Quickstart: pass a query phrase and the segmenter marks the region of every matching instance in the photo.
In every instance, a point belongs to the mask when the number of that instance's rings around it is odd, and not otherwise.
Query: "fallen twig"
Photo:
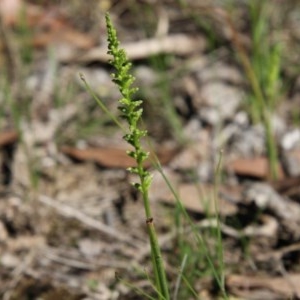
[[[55,209],[62,215],[69,218],[74,218],[82,223],[107,235],[122,242],[126,243],[135,248],[139,248],[138,241],[132,239],[127,233],[126,235],[118,232],[112,228],[96,220],[74,208],[58,202],[46,196],[42,195],[38,198],[40,202]]]
[[[193,53],[199,52],[204,50],[206,44],[205,39],[198,36],[197,37],[180,34],[169,35],[169,36],[153,38],[135,42],[131,43],[124,44],[123,47],[127,55],[129,60],[145,59],[145,58],[162,53],[172,54],[177,55],[184,56],[189,55]],[[85,63],[93,61],[98,61],[106,63],[109,61],[110,57],[107,53],[107,49],[105,45],[105,47],[97,47],[92,49],[81,56],[77,55],[71,55],[58,58],[63,62],[78,62]]]

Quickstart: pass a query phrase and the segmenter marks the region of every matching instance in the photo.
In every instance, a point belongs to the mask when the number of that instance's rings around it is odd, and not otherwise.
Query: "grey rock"
[[[221,82],[213,82],[203,86],[201,90],[201,94],[205,107],[199,107],[199,114],[202,119],[212,125],[217,125],[221,121],[228,119],[232,119],[234,116],[243,99],[243,94],[241,90],[237,88]]]

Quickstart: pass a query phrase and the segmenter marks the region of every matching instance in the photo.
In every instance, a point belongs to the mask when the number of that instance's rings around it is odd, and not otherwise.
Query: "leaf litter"
[[[103,19],[103,6],[96,1],[77,4],[53,1],[51,5],[34,1],[2,1],[0,6],[1,24],[0,62],[3,78],[9,78],[10,82],[1,79],[0,152],[1,173],[0,200],[0,257],[1,267],[0,294],[3,299],[139,299],[131,289],[115,279],[115,271],[144,290],[151,292],[150,282],[144,279],[147,271],[141,271],[149,266],[149,254],[141,202],[130,184],[132,178],[124,169],[132,164],[114,127],[78,83],[78,73],[83,70],[96,92],[115,113],[117,96],[110,83]],[[233,59],[229,44],[233,39],[230,24],[225,21],[226,9],[216,3],[187,3],[185,8],[175,1],[163,1],[152,4],[156,10],[146,1],[136,4],[140,11],[152,11],[143,19],[146,28],[141,28],[141,17],[128,1],[116,2],[107,1],[130,59],[134,60],[134,69],[140,89],[140,97],[146,97],[145,124],[151,135],[151,151],[155,151],[189,215],[203,234],[217,227],[216,211],[222,217],[219,224],[222,233],[226,271],[226,286],[229,294],[240,299],[299,299],[300,210],[299,201],[300,150],[299,127],[299,76],[294,69],[297,49],[290,51],[282,71],[292,83],[275,113],[276,141],[280,149],[279,178],[273,180],[269,171],[264,128],[252,123],[244,103],[248,88],[241,69]],[[154,216],[170,279],[176,279],[181,261],[173,255],[179,253],[174,216],[177,203],[158,172],[154,170],[154,181],[150,195],[154,211]],[[294,0],[283,4],[286,16],[280,19],[280,3],[273,6],[287,33],[286,41],[297,48],[297,21],[293,16],[293,11],[300,8]],[[245,21],[246,7],[241,4],[236,6],[233,13],[241,42],[249,51],[251,42]],[[198,274],[194,285],[200,297],[204,295],[206,299],[217,299],[213,281],[202,278]],[[173,115],[168,114],[164,99],[169,98],[187,141],[179,143],[175,133]],[[222,147],[224,166],[221,183],[215,196],[215,167]],[[210,28],[198,26],[192,14],[199,11],[215,33],[215,37],[203,34]],[[190,226],[184,224],[180,232],[192,238]],[[214,51],[209,51],[213,38],[220,40]],[[25,10],[25,26],[19,15],[21,5]],[[164,65],[164,78],[156,63]],[[196,262],[193,268],[202,268],[201,262]],[[24,60],[25,56],[32,57],[31,61]],[[3,73],[6,67],[9,77]],[[153,169],[150,161],[147,167]],[[279,35],[283,29],[277,28]],[[157,18],[150,17],[157,13]]]

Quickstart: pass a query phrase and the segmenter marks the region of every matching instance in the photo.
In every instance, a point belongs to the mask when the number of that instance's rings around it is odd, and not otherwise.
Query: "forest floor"
[[[133,161],[126,154],[127,146],[118,127],[99,107],[80,79],[80,73],[113,115],[118,116],[119,91],[111,80],[112,67],[108,64],[105,12],[109,12],[123,47],[133,64],[132,69],[138,88],[137,99],[144,99],[143,125],[150,134],[144,145],[157,154],[162,166],[159,170],[149,162],[147,166],[154,177],[150,192],[151,205],[166,268],[172,299],[300,299],[300,108],[300,1],[245,1],[131,0],[49,1],[1,0],[0,5],[0,227],[0,298],[5,300],[56,299],[76,300],[145,299],[156,299],[153,288],[149,242],[146,230],[144,209],[140,196],[131,185],[135,178],[126,171]],[[189,216],[184,213],[161,173],[166,175]],[[225,292],[220,287],[223,279]],[[196,238],[199,234],[202,245]]]

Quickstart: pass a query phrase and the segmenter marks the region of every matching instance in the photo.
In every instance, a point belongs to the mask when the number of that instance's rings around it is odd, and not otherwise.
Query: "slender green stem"
[[[86,89],[89,93],[95,100],[100,107],[106,115],[110,117],[117,126],[124,132],[126,132],[126,130],[124,127],[115,116],[115,115],[112,114],[103,102],[94,92],[86,80],[84,76],[84,74],[80,73],[79,75]]]
[[[146,220],[146,222],[150,239],[151,247],[152,258],[154,261],[155,272],[157,272],[158,279],[159,289],[162,295],[162,299],[168,300],[170,298],[169,296],[169,292],[166,275],[159,245],[156,232],[154,225],[153,218],[151,218]]]
[[[183,276],[183,272],[187,261],[188,255],[186,254],[185,253],[181,264],[180,269],[176,282],[175,289],[173,297],[173,300],[177,300],[179,288],[180,288],[181,281]]]
[[[217,246],[218,262],[218,266],[220,277],[220,285],[221,291],[226,298],[225,284],[224,263],[223,247],[222,240],[221,224],[220,220],[219,207],[219,200],[218,202],[219,194],[219,190],[221,175],[222,162],[223,154],[223,150],[220,150],[220,154],[217,166],[215,172],[214,192],[215,210],[216,217],[217,223]]]

